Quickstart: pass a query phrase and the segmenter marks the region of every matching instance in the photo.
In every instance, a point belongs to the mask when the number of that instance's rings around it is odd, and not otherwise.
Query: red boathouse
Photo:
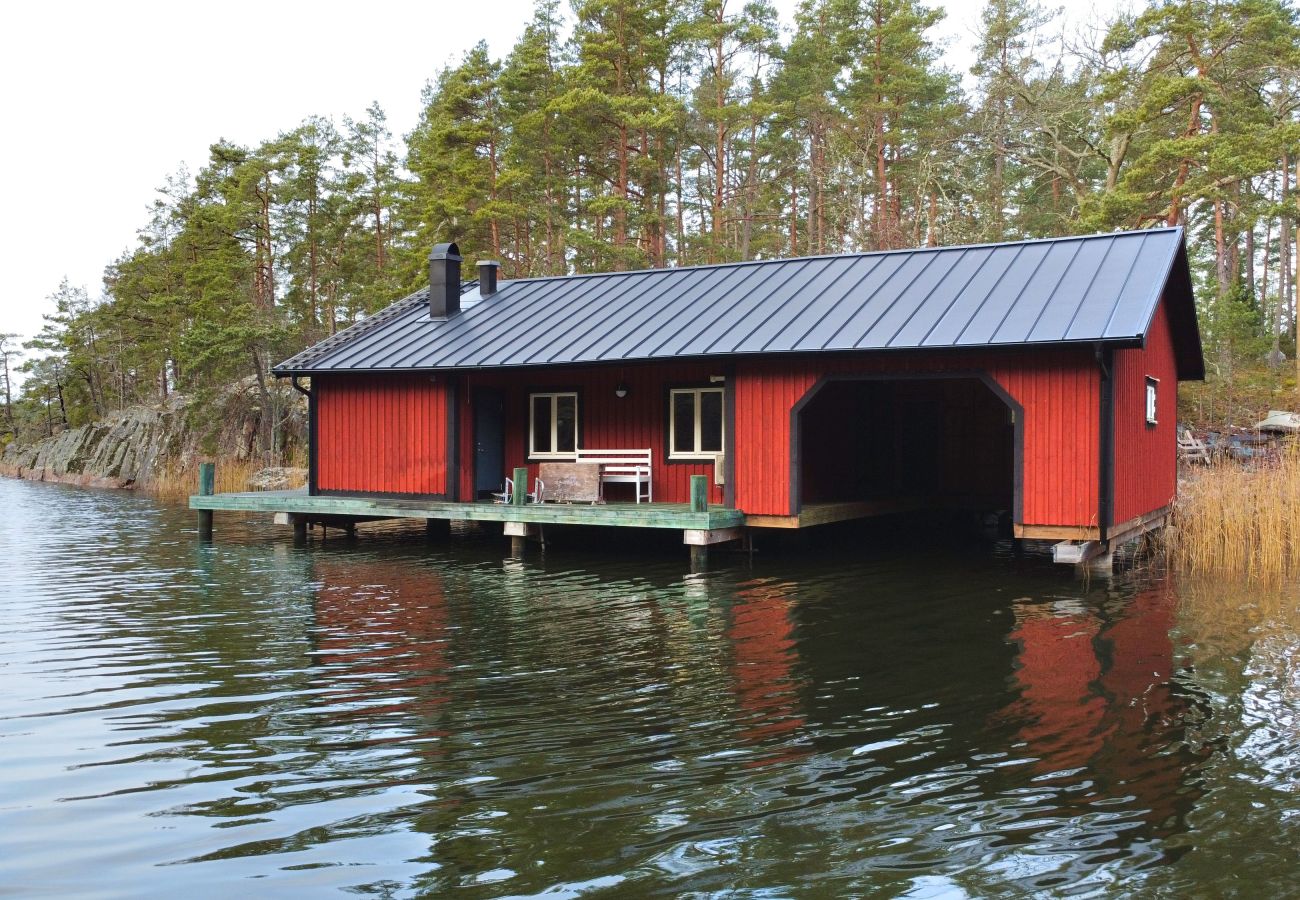
[[[645,489],[656,505],[689,502],[691,475],[707,475],[710,503],[735,512],[745,527],[795,528],[901,510],[958,509],[1002,513],[1018,537],[1110,544],[1160,524],[1176,494],[1176,403],[1178,381],[1203,378],[1203,363],[1182,229],[1170,228],[1037,241],[749,262],[698,267],[497,281],[497,263],[480,262],[477,280],[463,282],[457,245],[441,244],[430,257],[429,286],[275,367],[311,396],[310,496],[471,503],[490,500],[514,468],[528,466],[530,487],[545,464],[581,462],[604,451],[644,452],[649,484],[602,478],[605,501],[630,503]]]

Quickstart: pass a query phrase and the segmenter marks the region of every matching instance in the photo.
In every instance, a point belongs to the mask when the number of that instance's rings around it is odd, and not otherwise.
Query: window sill
[[[531,454],[526,458],[526,462],[571,462],[575,461],[577,457],[575,453],[566,453],[562,454]]]
[[[723,453],[707,453],[705,454],[672,454],[667,457],[667,462],[698,463],[711,463],[716,464],[722,459]]]

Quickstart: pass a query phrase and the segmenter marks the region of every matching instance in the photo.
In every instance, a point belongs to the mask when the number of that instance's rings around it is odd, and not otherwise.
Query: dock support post
[[[199,495],[204,496],[212,496],[215,492],[215,464],[211,462],[202,462],[199,467]],[[198,523],[198,536],[200,541],[209,542],[213,539],[213,510],[199,510],[197,515]]]
[[[426,518],[426,540],[430,542],[441,542],[450,538],[450,520],[442,519]]]
[[[535,531],[536,526],[531,526],[527,523],[507,521],[504,525],[504,534],[510,538],[511,550],[509,555],[513,558],[522,558],[525,554],[528,538],[530,531]]]
[[[525,505],[528,491],[528,471],[526,467],[517,467],[513,469],[513,496],[510,498],[513,505]]]
[[[690,480],[690,494],[691,512],[696,513],[707,512],[708,480],[706,475],[691,475]]]
[[[1111,576],[1114,572],[1114,547],[1108,544],[1104,550],[1091,558],[1084,564],[1090,576]]]
[[[691,475],[690,480],[690,507],[692,513],[707,513],[708,480],[706,475]],[[689,540],[690,532],[687,532],[688,540],[690,546],[690,569],[692,573],[701,573],[708,569],[708,543],[704,539],[697,542]]]
[[[293,532],[293,541],[295,546],[305,546],[307,539],[307,521],[306,517],[299,515],[292,516]]]
[[[708,566],[709,550],[708,545],[701,544],[697,545],[690,545],[690,569],[693,574],[701,573],[707,570]]]

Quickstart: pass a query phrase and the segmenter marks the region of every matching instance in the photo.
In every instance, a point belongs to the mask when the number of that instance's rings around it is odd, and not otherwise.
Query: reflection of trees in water
[[[1187,843],[1197,850],[1180,860],[1176,876],[1185,884],[1194,884],[1206,896],[1284,896],[1295,892],[1296,847],[1300,845],[1300,815],[1295,814],[1300,787],[1300,602],[1300,584],[1251,582],[1235,577],[1222,579],[1184,576],[1177,577],[1178,604],[1176,630],[1181,655],[1185,657],[1197,687],[1205,693],[1207,712],[1191,737],[1214,750],[1199,773],[1206,793],[1194,817],[1198,827]]]

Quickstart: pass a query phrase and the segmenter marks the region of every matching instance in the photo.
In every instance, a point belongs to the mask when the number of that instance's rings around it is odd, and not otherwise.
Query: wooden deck
[[[310,496],[305,490],[228,493],[190,496],[189,507],[196,510],[284,513],[312,518],[320,517],[369,519],[400,518],[509,522],[535,524],[584,525],[714,531],[745,525],[745,515],[737,510],[715,505],[702,512],[692,512],[690,505],[683,503],[612,503],[595,505],[551,504],[508,505],[490,502],[454,502],[412,499],[393,499],[357,496]]]

